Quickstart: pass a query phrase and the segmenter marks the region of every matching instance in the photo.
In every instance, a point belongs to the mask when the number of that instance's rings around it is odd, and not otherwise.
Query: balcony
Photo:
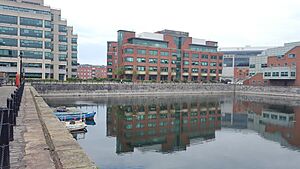
[[[168,75],[168,72],[161,72],[160,75]]]
[[[263,79],[270,80],[295,80],[296,78],[296,67],[268,67],[263,69]]]
[[[155,71],[149,71],[149,75],[157,75],[157,72]]]

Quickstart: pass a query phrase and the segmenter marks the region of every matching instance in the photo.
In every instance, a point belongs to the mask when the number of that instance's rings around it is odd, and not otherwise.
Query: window
[[[149,70],[150,71],[155,71],[156,72],[157,71],[157,67],[151,67],[150,65]]]
[[[272,72],[272,76],[275,77],[279,77],[279,72]]]
[[[250,64],[250,68],[255,68],[255,64]]]
[[[266,77],[270,77],[271,76],[271,72],[265,72],[264,75]]]
[[[199,58],[199,55],[194,53],[193,55],[192,53],[192,58]]]
[[[208,66],[208,62],[201,62],[201,66]]]
[[[59,25],[59,32],[67,32],[67,26],[65,25]]]
[[[124,51],[125,54],[133,54],[133,49],[131,48],[126,48]]]
[[[66,36],[64,35],[59,35],[59,42],[68,42],[68,40]]]
[[[108,67],[107,72],[112,72],[112,70],[113,69],[109,68]]]
[[[0,38],[0,46],[18,46],[18,40],[16,39],[4,38]]]
[[[208,59],[208,55],[202,55],[202,59]]]
[[[223,56],[219,56],[219,60],[223,60]]]
[[[124,70],[131,71],[133,70],[133,66],[131,65],[126,65],[125,67],[124,65]]]
[[[72,38],[71,40],[72,44],[77,44],[77,38]]]
[[[183,56],[188,58],[189,57],[189,53],[184,53],[184,55]]]
[[[290,76],[288,74],[288,73],[289,72],[281,72],[281,76],[284,77]]]
[[[208,71],[208,69],[201,69],[201,73],[207,73]]]
[[[222,69],[219,69],[219,74],[222,74]]]
[[[50,52],[45,52],[45,59],[48,59],[53,60],[53,54]]]
[[[161,67],[160,70],[161,68],[161,72],[168,72],[168,67]]]
[[[46,31],[44,32],[45,36],[44,34],[45,38],[49,39],[53,39],[53,33],[52,35],[51,31]]]
[[[22,29],[21,27],[20,31],[20,35],[22,36],[31,37],[35,37],[42,38],[43,36],[43,31],[39,30],[29,29]]]
[[[16,50],[2,49],[0,49],[0,57],[18,57],[18,51]]]
[[[210,66],[215,67],[217,66],[217,63],[216,62],[212,62],[211,61]]]
[[[77,51],[77,45],[72,45],[71,47],[73,48],[71,48],[73,52],[76,51]]]
[[[67,59],[67,54],[59,54],[59,61],[66,61]]]
[[[155,58],[149,58],[149,63],[156,64],[157,63],[157,59]]]
[[[145,69],[146,71],[145,66],[137,66],[137,70],[140,71],[145,71]]]
[[[18,18],[16,16],[4,15],[0,14],[0,23],[15,24],[17,24]]]
[[[113,65],[112,64],[112,62],[108,61],[107,64],[109,66]]]
[[[198,73],[199,71],[199,69],[197,68],[192,68],[192,73]]]
[[[261,64],[261,68],[266,68],[267,66],[267,64]]]
[[[131,57],[125,57],[124,60],[126,62],[133,62],[135,60]]]
[[[43,42],[41,41],[31,40],[27,40],[21,39],[20,41],[20,45],[21,47],[36,48],[43,48]]]
[[[213,60],[217,60],[217,56],[211,56],[212,61]]]
[[[146,63],[146,59],[144,58],[137,58],[137,62],[142,63]]]
[[[72,57],[71,55],[72,59],[77,59],[77,53],[72,53]]]
[[[39,51],[30,51],[24,50],[19,52],[23,53],[22,57],[23,55],[23,58],[41,59],[43,59],[43,52]]]
[[[288,57],[291,58],[296,58],[296,55],[294,54],[288,54]]]
[[[157,56],[158,55],[158,51],[156,50],[151,50],[150,49],[149,54],[153,56]]]
[[[190,72],[189,71],[189,69],[187,68],[183,68],[183,72],[186,73]]]
[[[39,27],[43,27],[43,20],[39,19],[28,18],[22,17],[20,19],[20,25],[33,26]]]
[[[36,68],[42,68],[42,64],[40,63],[23,63],[24,68],[25,67]]]
[[[8,27],[4,27],[0,26],[0,34],[9,35],[18,35],[18,29],[16,28]]]
[[[189,61],[185,61],[184,60],[183,65],[189,65]]]
[[[296,72],[291,72],[291,77],[295,77],[296,76]]]
[[[216,74],[216,69],[212,69],[211,68],[210,73],[215,74]]]
[[[59,47],[59,51],[62,52],[66,52],[68,50],[68,46],[66,45],[61,45],[60,43]]]
[[[107,55],[107,59],[112,59],[112,55]]]
[[[17,62],[0,62],[0,67],[17,67]]]
[[[198,61],[194,61],[193,60],[192,65],[199,65],[199,62]]]
[[[139,55],[146,55],[146,50],[144,49],[138,49],[137,52]]]
[[[51,21],[45,20],[44,23],[44,27],[47,28],[52,28],[52,26]]]
[[[45,44],[45,48],[48,49],[52,49],[52,45],[50,41],[46,41]]]
[[[164,64],[168,64],[169,62],[169,60],[165,59],[161,59],[160,63]]]
[[[19,12],[24,12],[36,14],[48,15],[52,15],[51,14],[49,11],[39,10],[34,9],[26,8],[11,6],[4,5],[0,5],[0,10],[7,10]],[[41,5],[38,3],[30,2],[22,1],[23,2],[37,5]],[[17,1],[15,0],[10,0],[13,1]]]
[[[169,52],[165,51],[161,51],[160,54],[162,56],[169,56]]]

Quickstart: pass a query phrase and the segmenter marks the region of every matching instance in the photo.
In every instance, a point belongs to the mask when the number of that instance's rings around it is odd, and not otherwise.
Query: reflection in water
[[[219,130],[221,127],[221,110],[219,104],[216,102],[205,102],[203,103],[193,103],[150,105],[114,105],[107,108],[107,136],[114,136],[117,140],[117,153],[132,152],[134,151],[134,147],[149,147],[149,149],[145,148],[140,150],[151,150],[165,152],[171,152],[175,151],[186,150],[186,147],[192,143],[196,144],[206,140],[215,139],[215,130]],[[161,145],[159,146],[152,146],[154,145]]]
[[[254,102],[244,101],[234,101],[231,99],[225,99],[221,105],[222,113],[222,127],[226,127],[240,129],[250,129],[255,131],[259,133],[263,138],[277,142],[281,144],[282,146],[294,149],[294,148],[299,149],[300,147],[300,107],[295,106],[279,105],[270,104]]]
[[[264,99],[246,96],[237,97],[227,96],[204,97],[200,96],[186,96],[184,97],[121,97],[84,100],[68,99],[65,103],[69,106],[76,106],[84,111],[98,111],[95,120],[96,124],[87,127],[88,131],[81,140],[77,134],[78,142],[100,168],[115,169],[134,168],[149,169],[210,168],[221,168],[225,169],[240,168],[250,169],[257,168],[270,168],[274,169],[289,168],[299,168],[300,150],[300,109],[298,101],[285,102],[280,100]],[[51,106],[61,104],[62,100],[48,101]]]

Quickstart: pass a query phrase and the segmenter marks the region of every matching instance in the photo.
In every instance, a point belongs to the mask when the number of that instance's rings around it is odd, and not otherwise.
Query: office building
[[[289,86],[300,86],[300,74],[297,74],[297,70],[300,66],[300,62],[298,58],[296,58],[300,56],[300,42],[295,42],[291,43],[287,43],[280,47],[272,48],[266,50],[262,52],[262,54],[252,58],[250,58],[250,68],[249,73],[251,78],[246,81],[245,80],[245,84],[250,85],[256,85]]]
[[[137,34],[131,31],[119,30],[118,33],[118,42],[108,42],[107,53],[107,60],[108,78],[118,78],[129,79],[135,81],[141,81],[146,80],[158,82],[161,81],[172,81],[176,80],[201,82],[199,81],[218,81],[222,74],[222,66],[223,54],[217,51],[218,43],[213,41],[207,41],[202,39],[198,39],[190,37],[188,32],[184,32],[168,30],[164,30],[153,33],[145,33]]]
[[[223,59],[223,67],[222,80],[227,82],[231,81],[231,82],[235,81],[236,82],[241,81],[241,82],[248,78],[249,74],[249,62],[250,58],[254,57],[260,54],[269,47],[255,47],[248,46],[244,47],[231,47],[221,48],[218,50],[224,54]]]
[[[78,66],[77,77],[80,79],[86,79],[103,78],[107,78],[107,67],[103,65],[99,66],[100,65],[95,65],[83,64]]]
[[[61,11],[44,5],[44,0],[0,0],[0,71],[6,72],[12,79],[20,70],[20,55],[22,56],[23,66],[23,70],[26,78],[43,79],[47,79],[66,80],[67,78],[76,77],[77,73],[77,35],[73,34],[73,28],[67,25],[67,21],[61,18]]]

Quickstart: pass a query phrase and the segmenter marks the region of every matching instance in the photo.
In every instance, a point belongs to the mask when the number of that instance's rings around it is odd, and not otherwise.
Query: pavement
[[[7,98],[10,97],[12,93],[13,93],[16,88],[17,87],[11,86],[4,86],[0,87],[0,107],[6,107],[7,105]]]

